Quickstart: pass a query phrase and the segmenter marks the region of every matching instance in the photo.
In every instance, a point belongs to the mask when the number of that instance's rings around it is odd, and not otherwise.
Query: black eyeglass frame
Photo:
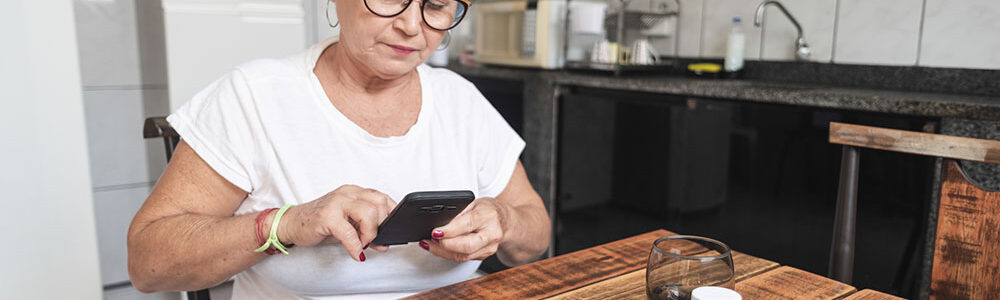
[[[467,15],[469,7],[472,3],[468,0],[455,0],[460,4],[464,6],[462,15],[460,16],[458,20],[453,23],[450,27],[443,29],[436,28],[429,23],[426,19],[424,12],[424,7],[426,4],[426,0],[420,0],[421,2],[420,8],[421,16],[423,21],[429,28],[440,31],[446,31],[452,29],[458,25],[464,18]],[[377,12],[372,9],[367,2],[369,0],[363,0],[366,7],[370,12],[377,16],[388,18],[394,17],[399,15],[406,11],[410,5],[415,0],[407,0],[405,5],[402,10],[393,14],[388,15],[384,15]]]

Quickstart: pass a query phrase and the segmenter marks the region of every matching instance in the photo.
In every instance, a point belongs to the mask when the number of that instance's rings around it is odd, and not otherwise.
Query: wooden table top
[[[405,299],[642,299],[646,299],[645,288],[645,266],[653,242],[658,238],[675,234],[665,230],[658,230],[539,261],[414,295]],[[846,299],[853,300],[902,299],[897,297],[871,290],[858,291],[852,286],[818,275],[739,252],[732,251],[736,275],[736,290],[746,299]]]

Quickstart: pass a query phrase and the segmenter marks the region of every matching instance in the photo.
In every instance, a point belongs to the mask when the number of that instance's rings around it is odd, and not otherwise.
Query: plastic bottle
[[[727,44],[727,48],[724,66],[724,70],[727,72],[735,72],[739,71],[743,68],[744,62],[745,35],[742,29],[741,19],[738,17],[734,17],[731,31],[728,38]]]

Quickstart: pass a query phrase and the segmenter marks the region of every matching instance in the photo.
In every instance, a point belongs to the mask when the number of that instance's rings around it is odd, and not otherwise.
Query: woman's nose
[[[405,34],[409,36],[413,36],[419,34],[422,19],[421,12],[421,6],[422,2],[412,0],[408,0],[416,3],[409,3],[408,8],[394,19],[394,26],[400,30]]]

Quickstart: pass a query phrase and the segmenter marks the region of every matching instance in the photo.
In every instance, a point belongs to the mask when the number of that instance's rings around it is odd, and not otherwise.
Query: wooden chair
[[[941,167],[940,201],[937,210],[937,226],[934,234],[933,259],[930,277],[930,299],[997,299],[1000,295],[1000,209],[1000,191],[992,191],[981,188],[967,178],[957,160],[981,162],[1000,164],[1000,141],[985,140],[831,122],[830,127],[829,142],[843,145],[842,161],[829,276],[834,279],[850,284],[852,279],[859,162],[859,147],[944,158]]]
[[[143,128],[143,136],[145,139],[156,138],[162,138],[164,142],[165,153],[167,162],[171,159],[174,149],[180,141],[180,135],[170,126],[165,117],[150,117],[145,120]],[[202,289],[204,290],[192,291],[187,291],[187,299],[192,300],[209,300],[210,296],[209,289]]]

